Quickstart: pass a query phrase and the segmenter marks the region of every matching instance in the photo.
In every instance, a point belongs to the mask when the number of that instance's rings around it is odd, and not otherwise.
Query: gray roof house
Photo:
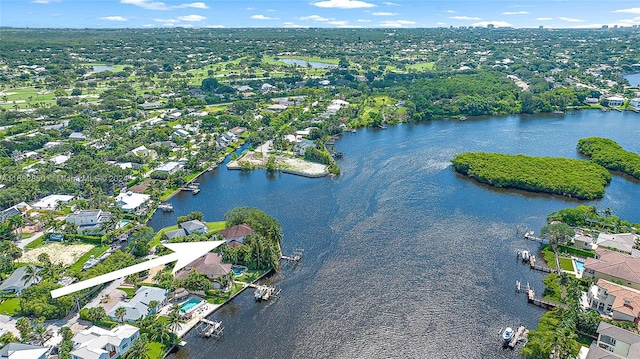
[[[0,358],[5,359],[45,359],[51,348],[47,347],[17,343],[9,343],[0,350]]]
[[[631,332],[601,321],[597,329],[598,337],[597,341],[592,342],[587,355],[584,359],[611,359],[626,358],[631,359],[640,358],[640,336]]]
[[[123,307],[126,309],[126,314],[124,318],[124,321],[132,322],[138,319],[145,317],[150,314],[155,314],[150,312],[148,305],[151,301],[157,301],[159,305],[157,309],[164,305],[167,299],[167,291],[161,288],[142,286],[136,292],[133,298],[132,298],[127,302],[120,302],[107,313],[110,318],[116,320],[115,313],[118,308]]]
[[[83,234],[89,232],[104,234],[105,230],[101,228],[102,224],[109,222],[112,216],[111,212],[105,212],[99,209],[93,210],[82,210],[68,215],[65,222],[75,223],[78,227],[78,233]]]
[[[126,324],[118,326],[111,330],[108,330],[95,326],[85,329],[76,333],[72,339],[74,349],[70,352],[72,359],[113,359],[123,357],[126,352],[130,349],[135,341],[140,337],[139,328]]]
[[[187,221],[180,224],[180,227],[186,231],[187,235],[190,235],[196,233],[201,234],[205,234],[208,232],[208,228],[206,224],[198,220],[189,220],[191,221]]]
[[[598,234],[597,242],[598,246],[608,247],[613,248],[621,252],[631,254],[634,246],[638,237],[636,234],[630,233],[621,233],[615,234],[603,233]]]
[[[0,284],[0,293],[13,293],[20,294],[22,290],[32,285],[40,282],[41,278],[37,276],[31,279],[26,281],[22,279],[25,275],[26,271],[28,267],[32,267],[36,269],[36,272],[38,272],[40,268],[33,266],[26,266],[18,268],[14,271],[12,275]]]
[[[183,237],[187,236],[187,232],[182,228],[178,228],[178,229],[165,232],[164,235],[165,238],[169,240],[173,239],[174,238]]]
[[[74,140],[80,140],[78,141],[86,140],[87,138],[83,133],[79,132],[72,132],[68,137],[69,139]]]

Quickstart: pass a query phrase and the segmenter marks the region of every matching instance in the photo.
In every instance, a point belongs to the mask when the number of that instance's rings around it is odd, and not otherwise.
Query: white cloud
[[[344,26],[348,25],[348,21],[340,20],[341,21],[335,20],[333,21],[329,21],[328,23],[332,25],[340,26]]]
[[[177,20],[182,21],[193,22],[197,22],[202,21],[206,19],[206,17],[199,15],[187,15],[185,16],[179,16],[178,15]]]
[[[640,7],[636,8],[621,9],[617,10],[611,12],[618,13],[627,13],[636,14],[640,14]]]
[[[368,23],[372,21],[369,19],[359,19],[356,21],[363,23]]]
[[[380,22],[380,26],[383,27],[403,27],[413,25],[417,24],[416,23],[415,21],[405,20],[386,20],[388,21],[384,21]]]
[[[563,17],[558,17],[558,19],[569,22],[584,22],[585,20],[575,18]]]
[[[452,14],[454,13],[458,13],[454,10],[448,10],[444,11],[444,12]]]
[[[261,14],[256,14],[258,15],[252,15],[251,17],[252,19],[261,20],[278,20],[278,18],[269,17]]]
[[[146,28],[150,27],[155,27],[155,24],[144,24],[141,26]]]
[[[149,10],[166,10],[184,8],[192,8],[205,9],[210,8],[203,2],[199,2],[187,3],[171,6],[165,3],[160,1],[146,0],[120,0],[120,3],[133,5]]]
[[[535,20],[544,21],[549,21],[554,19],[551,17],[540,17]]]
[[[224,25],[208,25],[205,27],[210,28],[224,28]]]
[[[32,3],[39,4],[48,4],[56,2],[58,2],[61,0],[33,0]]]
[[[323,8],[333,8],[348,9],[365,8],[369,8],[377,6],[374,4],[359,0],[326,0],[312,3],[312,5]]]
[[[162,25],[167,26],[173,26],[176,24],[180,23],[180,21],[176,19],[167,19],[156,18],[154,21],[162,23]]]
[[[527,11],[509,11],[507,12],[503,12],[502,15],[522,15],[529,14],[529,12]]]
[[[382,4],[389,6],[401,6],[400,4],[392,2],[382,2]]]
[[[256,9],[253,7],[247,7],[246,10],[248,11],[252,11]]]
[[[513,26],[509,23],[504,21],[480,21],[482,22],[477,22],[472,24],[472,26],[485,27],[489,25],[492,25],[496,27],[511,27]]]
[[[308,26],[297,24],[296,24],[292,22],[284,22],[284,27],[287,28],[308,28]]]
[[[446,23],[442,22],[437,22],[436,25],[441,26],[448,25]]]
[[[460,16],[452,16],[451,19],[458,20],[480,20],[482,19],[478,17]]]
[[[299,20],[304,21],[316,21],[320,22],[329,21],[329,19],[327,18],[322,17],[318,15],[311,15],[307,16],[304,16],[299,18]]]
[[[122,16],[106,16],[98,18],[99,20],[116,21],[127,21],[128,19]]]
[[[375,16],[394,16],[398,15],[398,13],[388,12],[373,12],[372,15]]]

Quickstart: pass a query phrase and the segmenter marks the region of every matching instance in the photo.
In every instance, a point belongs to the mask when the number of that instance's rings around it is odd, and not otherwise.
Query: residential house
[[[131,348],[133,344],[140,336],[139,328],[127,324],[123,324],[116,327],[111,330],[108,330],[95,326],[85,329],[75,334],[72,339],[74,349],[70,352],[72,359],[116,359],[123,356]]]
[[[25,289],[32,285],[37,284],[41,281],[41,278],[36,275],[35,277],[31,278],[24,278],[28,267],[30,267],[34,269],[36,273],[39,272],[39,268],[32,265],[20,267],[15,270],[5,281],[0,284],[0,293],[7,294],[19,294]]]
[[[226,241],[226,245],[234,248],[244,244],[245,237],[256,232],[248,225],[246,224],[240,224],[223,230],[216,233],[221,236]]]
[[[43,149],[46,150],[62,145],[62,142],[58,141],[49,141],[43,145]]]
[[[171,141],[159,141],[150,144],[151,147],[164,147],[173,148],[177,147],[177,144],[175,142]]]
[[[640,336],[631,332],[610,324],[601,321],[597,329],[598,339],[592,342],[587,355],[585,359],[613,359],[622,358],[635,359],[640,358]]]
[[[83,141],[87,139],[87,138],[83,133],[79,132],[73,132],[67,137],[71,140],[79,141]]]
[[[71,202],[74,198],[74,196],[68,195],[49,195],[32,204],[32,208],[43,210],[56,210],[60,204],[67,204]]]
[[[187,235],[196,234],[205,234],[208,232],[208,228],[206,224],[198,220],[192,220],[180,223],[180,228],[184,229],[186,231]]]
[[[278,88],[277,87],[267,83],[266,83],[261,86],[261,92],[263,93],[267,93],[273,91],[274,91]]]
[[[625,98],[624,97],[616,96],[612,96],[607,98],[606,98],[609,107],[617,107],[622,106],[625,100]]]
[[[622,233],[614,234],[604,233],[600,233],[598,237],[596,242],[598,246],[612,248],[621,252],[631,254],[634,246],[638,237],[635,233]]]
[[[607,279],[605,280],[620,282],[629,287],[640,290],[640,258],[631,256],[630,255],[601,248],[596,248],[596,258],[587,258],[584,267],[583,277],[587,277],[592,276],[598,279]]]
[[[112,309],[108,311],[107,315],[114,320],[119,320],[115,315],[117,309],[121,307],[126,308],[126,313],[123,320],[129,322],[133,322],[139,319],[155,313],[158,310],[167,302],[167,296],[168,292],[164,289],[155,287],[141,286],[130,300],[116,304]],[[152,312],[149,308],[149,304],[151,301],[155,301],[159,304]]]
[[[105,212],[99,209],[92,210],[83,210],[67,215],[66,222],[77,224],[79,234],[91,233],[96,234],[104,234],[105,230],[104,225],[109,222],[112,216],[111,212]]]
[[[150,196],[145,194],[134,193],[130,191],[122,192],[115,198],[117,205],[121,207],[122,211],[126,213],[135,213],[145,208],[145,205],[150,201]]]
[[[175,162],[174,161],[163,164],[155,169],[155,172],[166,173],[164,174],[170,175],[175,173],[182,169],[184,167],[183,163],[179,162]]]
[[[146,102],[138,105],[143,108],[145,110],[156,109],[161,107],[164,105],[160,102]]]
[[[23,217],[25,217],[28,211],[32,210],[31,206],[24,202],[22,202],[0,212],[0,222],[6,222],[10,218],[16,215]]]
[[[307,148],[311,147],[315,147],[315,143],[313,141],[309,140],[302,140],[294,146],[294,151],[300,156],[304,156],[305,153]]]
[[[164,236],[166,240],[170,240],[176,238],[184,237],[188,235],[187,234],[186,232],[183,228],[180,228],[173,230],[165,232],[164,232],[163,236]]]
[[[576,248],[584,249],[589,250],[595,250],[596,247],[597,249],[596,239],[590,236],[581,234],[577,234],[572,240],[573,243]]]
[[[599,103],[599,98],[595,97],[587,97],[585,100],[586,104],[591,105],[595,105]]]
[[[269,106],[266,109],[270,111],[283,111],[287,109],[288,107],[288,106],[280,104],[273,104]]]
[[[252,87],[245,85],[241,85],[243,86],[235,86],[236,89],[240,92],[252,91],[253,89]]]
[[[187,138],[191,136],[189,132],[183,129],[178,129],[172,133],[171,137],[174,138],[180,137],[181,138]]]
[[[640,110],[640,98],[634,98],[630,100],[629,104],[636,109]]]
[[[61,154],[53,157],[49,159],[54,164],[58,166],[62,165],[67,162],[70,158],[70,156]]]
[[[147,149],[147,147],[143,145],[131,150],[133,154],[139,157],[145,157],[154,160],[157,158],[157,153],[155,150],[151,149]]]
[[[0,349],[0,359],[46,359],[52,347],[47,347],[17,343],[9,343]]]
[[[210,281],[214,281],[217,278],[229,274],[232,270],[232,264],[222,263],[222,253],[208,253],[205,255],[200,257],[192,262],[176,273],[175,278],[180,279],[186,278],[191,270],[195,270],[197,272],[206,276]]]
[[[640,318],[640,290],[629,288],[603,279],[599,279],[596,284],[590,287],[587,293],[587,297],[589,301],[589,307],[612,316],[613,320],[618,320],[634,322]]]
[[[242,127],[234,127],[228,131],[230,131],[230,132],[236,136],[239,136],[246,131],[246,128]]]

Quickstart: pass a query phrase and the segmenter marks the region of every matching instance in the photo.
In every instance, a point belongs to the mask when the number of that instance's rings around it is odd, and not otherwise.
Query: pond
[[[309,65],[313,68],[326,68],[337,67],[337,65],[328,63],[308,61],[298,59],[288,58],[281,58],[277,61],[283,62],[290,65],[296,65],[305,67]]]
[[[93,72],[97,73],[100,72],[107,71],[111,71],[114,67],[115,66],[105,65],[96,65],[98,66],[93,66]]]

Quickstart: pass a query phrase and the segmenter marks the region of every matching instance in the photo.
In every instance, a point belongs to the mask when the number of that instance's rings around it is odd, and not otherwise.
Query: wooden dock
[[[282,260],[285,260],[293,262],[299,262],[301,261],[304,250],[302,249],[295,249],[291,255],[285,256],[287,255],[283,255],[279,258]]]
[[[534,232],[533,231],[529,231],[524,234],[524,239],[534,241],[536,241],[542,244],[549,244],[549,240],[547,239],[542,238],[534,236]]]
[[[565,304],[561,303],[535,296],[535,292],[532,288],[527,292],[527,296],[528,302],[546,309],[551,309],[557,307],[561,307],[565,308],[568,306]]]
[[[508,347],[513,349],[520,342],[526,342],[528,333],[528,331],[524,326],[520,326],[515,332],[512,337],[509,343],[508,342]]]
[[[535,256],[531,256],[529,260],[530,269],[541,271],[548,273],[552,273],[557,271],[556,270],[550,267],[544,265],[538,264],[536,264],[536,260]]]
[[[256,301],[267,301],[272,298],[277,299],[282,291],[275,288],[271,286],[263,285],[250,284],[249,287],[255,288],[254,297]]]

